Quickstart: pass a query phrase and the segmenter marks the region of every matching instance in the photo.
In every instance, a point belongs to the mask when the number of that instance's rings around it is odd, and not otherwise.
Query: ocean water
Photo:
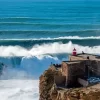
[[[68,60],[68,55],[71,54],[74,47],[76,48],[78,53],[81,53],[83,50],[85,53],[100,54],[100,1],[96,0],[81,0],[75,1],[77,0],[65,1],[51,1],[53,2],[47,1],[38,1],[38,2],[30,0],[31,1],[8,1],[4,0],[6,1],[0,1],[0,62],[3,62],[7,67],[8,68],[4,69],[3,73],[0,78],[0,98],[2,98],[2,100],[39,100],[39,77],[43,72],[45,70],[49,67],[51,63],[60,63],[64,60]]]

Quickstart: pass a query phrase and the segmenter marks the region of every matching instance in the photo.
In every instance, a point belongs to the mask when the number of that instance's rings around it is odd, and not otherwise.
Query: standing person
[[[77,55],[76,49],[74,47],[72,55],[75,56]]]

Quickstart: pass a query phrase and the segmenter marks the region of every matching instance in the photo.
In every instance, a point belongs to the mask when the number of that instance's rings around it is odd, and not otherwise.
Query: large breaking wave
[[[0,62],[4,63],[6,65],[6,69],[4,69],[2,75],[1,74],[0,79],[38,79],[38,77],[42,74],[44,70],[48,69],[48,68],[51,64],[52,63],[56,63],[54,64],[59,63],[60,63],[60,61],[57,57],[53,57],[49,55],[42,55],[40,56],[33,56],[17,57],[2,57],[0,58]]]
[[[73,44],[71,41],[65,44],[61,43],[53,43],[38,45],[33,46],[31,49],[27,49],[23,47],[19,46],[0,46],[0,57],[1,55],[0,62],[1,62],[8,66],[6,70],[4,72],[2,77],[1,77],[2,79],[17,78],[33,78],[38,78],[41,73],[48,68],[51,64],[52,63],[59,63],[63,60],[64,57],[66,61],[69,53],[70,54],[71,54],[74,47],[76,48],[78,53],[81,53],[83,51],[86,53],[91,53],[100,54],[100,46],[94,46],[92,47],[79,45],[77,44]],[[62,58],[58,56],[59,54],[64,55]]]
[[[0,56],[30,56],[28,55],[32,56],[46,54],[62,53],[71,53],[73,48],[75,47],[79,53],[83,51],[85,51],[87,53],[99,53],[100,49],[100,46],[92,46],[94,47],[85,46],[74,44],[70,41],[70,42],[64,44],[62,43],[57,43],[59,42],[45,44],[39,45],[34,45],[32,48],[28,49],[25,48],[20,46],[0,46]]]

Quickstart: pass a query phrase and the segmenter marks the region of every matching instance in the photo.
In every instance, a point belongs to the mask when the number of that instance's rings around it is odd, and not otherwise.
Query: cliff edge
[[[44,74],[40,76],[40,84],[39,82],[40,86],[39,88],[40,94],[40,99],[38,100],[100,100],[100,84],[98,84],[91,86],[86,87],[74,88],[69,88],[69,89],[56,86],[55,82],[54,81],[54,77],[55,75],[59,75],[60,77],[61,73],[58,72],[50,69],[49,69],[47,70],[43,73]]]
[[[45,71],[40,77],[39,89],[40,95],[40,99],[38,100],[100,100],[100,56],[87,54],[78,54],[74,56],[72,54],[69,58],[69,61],[62,61],[62,62],[59,66],[59,64],[54,65],[56,64],[51,65],[48,70]]]

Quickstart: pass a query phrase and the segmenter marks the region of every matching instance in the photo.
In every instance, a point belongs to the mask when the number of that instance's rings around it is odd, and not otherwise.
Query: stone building
[[[90,77],[94,77],[94,76],[96,77],[100,76],[100,60],[99,56],[87,54],[79,54],[75,56],[70,56],[69,59],[69,61],[63,61],[61,65],[61,69],[62,75],[66,77],[66,81],[65,86],[72,87],[73,85],[73,87],[78,85],[79,87],[79,82],[78,80],[79,78],[83,80],[81,81],[85,81],[83,82],[88,81],[86,80]]]
[[[79,86],[78,82],[77,81],[78,78],[83,78],[81,77],[85,76],[85,66],[83,62],[78,61],[74,61],[70,62],[72,61],[66,62],[68,61],[64,62],[66,61],[62,62],[61,70],[62,68],[61,72],[62,70],[62,75],[65,76],[66,76],[66,81],[65,86],[71,87],[74,86]]]
[[[94,75],[100,76],[100,56],[96,55],[88,54],[77,54],[77,56],[71,56],[73,55],[69,56],[69,60],[72,61],[74,61],[79,60],[85,62],[83,61],[87,61],[85,63],[91,71],[94,71],[92,72],[96,74]]]
[[[87,54],[78,54],[75,56],[70,55],[69,60],[70,61],[62,61],[62,63],[60,65],[56,64],[51,65],[49,69],[55,72],[56,74],[54,76],[54,82],[55,82],[57,86],[70,87],[75,87],[80,86],[80,84],[81,82],[81,85],[86,86],[90,83],[87,84],[87,79],[90,77],[95,77],[93,76],[97,77],[100,76],[100,60],[99,56]]]
[[[96,76],[100,76],[100,60],[99,56],[87,54],[78,54],[75,56],[70,55],[69,60],[70,61],[64,61],[60,64],[62,65],[53,65],[49,68],[56,71],[60,73],[59,75],[55,75],[54,78],[55,76],[55,83],[60,86],[61,85],[65,86],[64,85],[66,86],[64,87],[74,87],[79,86],[79,83],[81,83],[77,80],[81,79],[83,81],[81,82],[82,84],[84,80],[84,82],[90,77]],[[86,83],[87,85],[87,82]]]

